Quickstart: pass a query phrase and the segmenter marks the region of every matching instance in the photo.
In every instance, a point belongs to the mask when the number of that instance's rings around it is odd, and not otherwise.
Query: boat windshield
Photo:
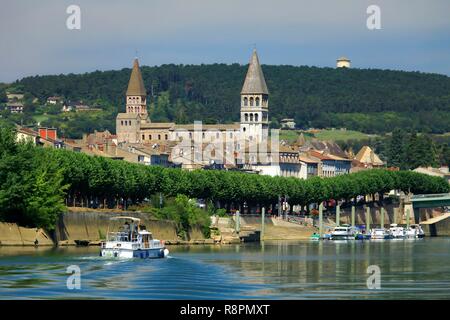
[[[108,235],[108,241],[123,242],[128,242],[129,240],[129,233],[123,232],[110,232]]]
[[[111,225],[109,229],[113,231],[108,233],[108,241],[125,242],[133,241],[137,241],[138,233],[139,229],[137,224],[133,222],[131,223],[126,222],[125,224],[117,226],[118,225],[112,226]]]

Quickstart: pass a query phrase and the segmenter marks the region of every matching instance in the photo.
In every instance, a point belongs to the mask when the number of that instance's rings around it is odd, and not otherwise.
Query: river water
[[[125,260],[106,260],[98,256],[99,247],[34,248],[18,247],[0,247],[0,299],[222,299],[450,299],[450,238],[426,238],[421,240],[352,241],[348,242],[326,241],[317,242],[275,241],[242,245],[178,246],[169,246],[170,252],[168,259],[144,260],[139,259]],[[79,266],[81,288],[69,290],[67,286],[67,268],[72,265]],[[366,271],[371,264],[380,267],[380,289],[368,289],[367,280],[371,275]]]

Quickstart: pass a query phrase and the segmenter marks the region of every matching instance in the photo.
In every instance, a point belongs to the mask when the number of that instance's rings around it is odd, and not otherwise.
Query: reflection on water
[[[98,247],[35,248],[31,247],[0,247],[0,299],[30,298],[51,299],[91,298],[96,299],[355,299],[450,299],[450,238],[428,238],[418,240],[396,241],[320,241],[309,242],[275,241],[254,244],[219,246],[171,246],[169,259],[151,260],[106,260],[98,256]],[[81,270],[81,290],[68,290],[66,286],[68,274],[66,270],[69,265],[78,265]],[[367,267],[371,265],[378,265],[381,270],[381,290],[369,290],[366,285],[368,276]]]

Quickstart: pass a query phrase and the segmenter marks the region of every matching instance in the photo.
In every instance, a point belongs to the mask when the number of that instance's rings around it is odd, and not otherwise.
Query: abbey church
[[[232,124],[201,125],[202,139],[208,141],[221,138],[221,141],[233,139],[237,141],[245,141],[259,143],[267,141],[269,121],[268,114],[268,103],[269,93],[256,50],[254,50],[251,57],[246,77],[240,95],[241,99],[240,122]],[[193,139],[195,133],[199,127],[195,125],[180,125],[173,123],[155,123],[150,120],[147,110],[147,94],[137,59],[135,58],[126,94],[126,112],[117,114],[116,122],[117,142],[134,144],[155,143],[164,143],[170,141],[181,141],[182,138]]]
[[[163,161],[189,170],[208,167],[223,169],[237,168],[245,171],[274,176],[295,177],[305,179],[311,176],[323,176],[327,177],[349,173],[352,161],[343,155],[331,155],[328,145],[319,152],[310,140],[289,145],[285,142],[279,143],[278,134],[269,135],[269,92],[256,50],[253,51],[240,94],[240,122],[229,124],[203,125],[200,119],[192,124],[184,124],[152,122],[147,111],[147,94],[137,58],[134,62],[126,94],[126,112],[118,114],[116,120],[117,146],[116,153],[125,151],[131,154],[138,154],[138,162],[144,162],[145,156],[160,157],[164,154],[168,159]],[[161,162],[147,161],[151,164]]]

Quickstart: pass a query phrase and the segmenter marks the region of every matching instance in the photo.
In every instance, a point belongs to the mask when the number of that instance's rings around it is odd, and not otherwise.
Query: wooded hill
[[[410,128],[422,132],[442,133],[450,131],[450,76],[412,72],[366,69],[343,69],[308,67],[262,65],[270,94],[269,109],[273,127],[277,127],[281,118],[295,118],[298,128],[317,127],[341,127],[371,133],[391,132],[396,127]],[[166,65],[151,67],[145,66],[141,67],[150,102],[149,109],[153,121],[173,121],[184,123],[199,120],[209,123],[239,121],[239,95],[247,69],[247,65],[231,64],[213,64],[211,65]],[[99,71],[77,75],[73,74],[63,75],[27,77],[11,85],[17,90],[29,93],[44,103],[48,96],[59,95],[71,100],[82,100],[88,103],[95,104],[110,112],[124,111],[124,96],[131,70],[127,68],[117,71]]]

